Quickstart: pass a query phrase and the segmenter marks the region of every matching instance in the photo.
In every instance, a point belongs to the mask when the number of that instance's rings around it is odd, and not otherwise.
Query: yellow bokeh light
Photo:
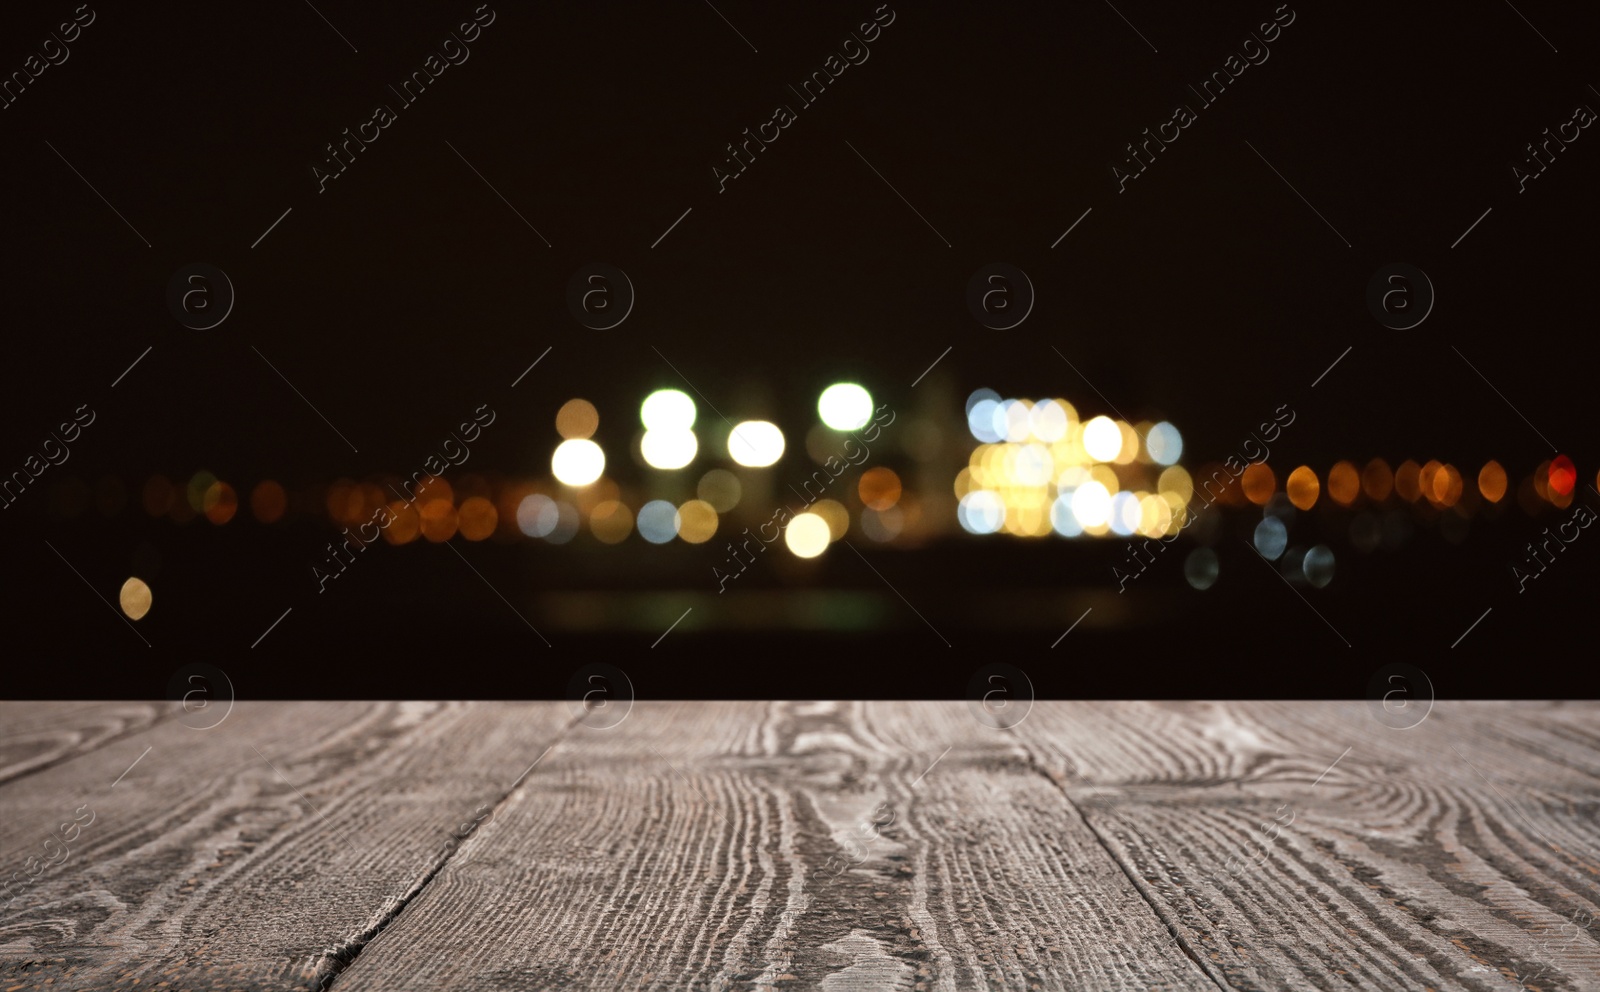
[[[633,514],[625,504],[615,500],[600,502],[591,512],[589,521],[591,530],[596,538],[605,544],[617,544],[624,540],[632,531]]]
[[[704,543],[716,534],[718,522],[718,515],[714,507],[708,502],[698,499],[685,502],[677,510],[676,525],[679,538],[690,544]]]
[[[556,415],[556,429],[563,439],[590,439],[597,429],[599,420],[596,408],[587,400],[576,398],[565,402]]]
[[[720,513],[727,513],[737,505],[742,495],[742,487],[737,477],[732,473],[723,469],[712,469],[702,476],[697,485],[696,493],[699,498],[709,503]]]
[[[811,506],[810,512],[818,515],[828,524],[831,540],[836,541],[845,537],[848,533],[850,518],[848,510],[840,502],[830,499],[822,499]]]
[[[793,518],[785,530],[785,542],[790,551],[800,558],[813,558],[823,553],[830,542],[830,527],[822,517],[814,513],[807,512]]]
[[[136,577],[129,577],[119,591],[119,605],[126,616],[136,621],[145,616],[150,609],[153,601],[152,591],[144,581]]]
[[[1192,479],[1187,470],[1180,466],[1174,465],[1164,470],[1159,477],[1157,487],[1158,491],[1165,493],[1172,493],[1179,497],[1180,501],[1185,504],[1192,498],[1194,489]]]
[[[1141,449],[1141,437],[1132,426],[1120,420],[1114,421],[1120,436],[1120,448],[1113,460],[1115,464],[1124,465],[1131,464],[1140,457]]]

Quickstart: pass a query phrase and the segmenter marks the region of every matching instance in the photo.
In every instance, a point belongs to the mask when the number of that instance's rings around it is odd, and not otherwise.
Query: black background
[[[752,570],[739,591],[860,598],[875,621],[857,634],[719,626],[710,574],[719,546],[456,545],[483,580],[439,546],[378,547],[324,595],[308,577],[327,525],[174,524],[137,508],[143,478],[209,469],[241,490],[268,476],[290,486],[413,469],[471,409],[488,402],[500,419],[473,448],[474,468],[544,475],[558,406],[573,395],[596,402],[615,465],[643,394],[684,384],[662,354],[719,407],[753,393],[788,432],[827,382],[855,377],[896,410],[915,408],[911,381],[949,346],[936,374],[958,397],[983,385],[1009,396],[1070,395],[1084,412],[1172,418],[1185,431],[1186,463],[1225,457],[1282,403],[1298,417],[1273,448],[1273,466],[1435,458],[1475,470],[1495,457],[1518,479],[1557,450],[1573,457],[1590,506],[1595,468],[1591,297],[1600,137],[1584,133],[1521,195],[1510,171],[1527,143],[1599,100],[1593,8],[1548,3],[1290,4],[1296,19],[1211,108],[1189,93],[1273,13],[1273,4],[1068,3],[994,7],[898,3],[865,64],[852,67],[722,194],[711,175],[735,140],[874,11],[870,3],[499,4],[465,64],[451,67],[321,194],[310,173],[325,144],[363,122],[474,8],[468,5],[95,3],[96,20],[0,117],[8,322],[0,445],[7,475],[80,403],[99,414],[56,475],[122,476],[131,500],[118,517],[53,520],[37,490],[0,515],[8,582],[1,602],[6,697],[154,697],[180,665],[199,660],[226,670],[241,697],[559,697],[577,666],[599,660],[624,668],[640,697],[961,697],[976,666],[1002,660],[1025,670],[1042,697],[1360,697],[1377,666],[1398,659],[1422,666],[1442,697],[1594,696],[1595,537],[1584,536],[1522,594],[1510,574],[1522,546],[1572,511],[1480,521],[1460,546],[1423,527],[1402,552],[1362,557],[1336,543],[1349,518],[1307,515],[1340,553],[1338,580],[1305,603],[1233,538],[1223,542],[1223,583],[1203,594],[1186,587],[1177,551],[1124,596],[1110,577],[1120,546],[958,538],[910,551],[834,549],[811,569]],[[997,259],[1026,270],[1038,295],[1029,321],[1009,332],[984,331],[964,308],[967,277]],[[226,270],[239,297],[229,319],[214,331],[188,331],[165,308],[167,279],[190,261]],[[626,270],[639,299],[615,332],[587,332],[566,310],[567,279],[594,260]],[[1420,328],[1391,332],[1366,310],[1372,271],[1399,260],[1428,272],[1438,301]],[[72,5],[27,4],[0,14],[0,70],[16,70]],[[1120,195],[1109,166],[1183,102],[1200,118]],[[157,549],[156,606],[132,634],[84,586],[113,601],[140,547]],[[646,606],[584,634],[540,623],[570,589]],[[360,451],[354,452],[251,349],[260,349]]]

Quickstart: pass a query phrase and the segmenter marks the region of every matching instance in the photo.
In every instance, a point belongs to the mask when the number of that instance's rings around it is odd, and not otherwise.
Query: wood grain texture
[[[1600,928],[1588,924],[1600,910],[1600,710],[1591,704],[1440,703],[1418,727],[1397,731],[1375,720],[1364,703],[1044,705],[1037,724],[1022,727],[1094,830],[1219,981],[1237,989],[1600,989]],[[1112,723],[1150,728],[1144,733],[1116,732]]]
[[[0,867],[42,871],[0,917],[0,989],[694,989],[1283,989],[1600,990],[1600,704],[1441,703],[1414,729],[1390,729],[1360,703],[1038,703],[1012,731],[981,726],[964,703],[651,703],[608,730],[583,725],[565,704],[242,703],[221,727],[197,732],[171,720],[66,746],[43,767],[0,787]],[[90,706],[27,704],[17,737],[43,733],[53,714],[63,727],[112,727],[115,718]],[[66,845],[43,840],[89,815]],[[27,861],[65,850],[64,864]]]
[[[579,727],[512,796],[494,822],[462,846],[470,865],[442,873],[340,978],[335,989],[784,989],[1213,989],[1051,780],[1029,765],[1007,735],[980,725],[961,704],[906,703],[640,704],[626,722],[603,732]]]
[[[42,847],[63,820],[78,825],[62,863],[45,865],[0,917],[0,989],[113,989],[168,987],[187,989],[300,989],[321,987],[437,871],[474,823],[504,797],[519,773],[562,733],[573,715],[561,704],[240,703],[223,724],[201,732],[172,721],[0,788],[0,865],[27,875],[38,865],[29,856],[59,857],[62,845]],[[114,788],[113,783],[148,746],[150,750]]]
[[[80,703],[4,701],[0,703],[0,784],[40,771],[139,732],[175,714],[177,705],[136,702],[84,702]]]

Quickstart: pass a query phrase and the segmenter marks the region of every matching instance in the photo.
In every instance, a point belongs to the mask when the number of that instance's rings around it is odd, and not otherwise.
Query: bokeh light
[[[257,484],[253,490],[250,499],[252,512],[256,520],[264,524],[271,524],[282,518],[287,506],[287,497],[282,485],[272,480],[266,480]]]
[[[1192,588],[1203,591],[1213,586],[1217,580],[1220,570],[1218,557],[1212,549],[1203,547],[1192,550],[1185,559],[1184,568],[1185,579]]]
[[[1051,523],[1053,531],[1064,537],[1077,537],[1083,534],[1083,527],[1071,508],[1072,491],[1068,491],[1058,495],[1051,505]]]
[[[391,523],[382,530],[384,538],[392,545],[403,545],[414,541],[421,533],[421,522],[420,517],[412,505],[402,501],[397,500],[387,504],[392,517]]]
[[[1340,461],[1331,468],[1328,478],[1328,492],[1330,497],[1341,506],[1350,506],[1361,493],[1362,485],[1361,475],[1353,464],[1347,461]],[[1293,499],[1293,490],[1294,476],[1291,474],[1290,485],[1291,499]]]
[[[718,514],[714,507],[706,501],[695,499],[686,502],[676,510],[675,527],[680,538],[689,544],[701,544],[709,540],[715,535],[718,524]]]
[[[1421,494],[1421,488],[1419,483],[1420,467],[1413,461],[1408,459],[1395,470],[1394,477],[1394,493],[1408,502],[1415,502]]]
[[[1106,416],[1097,416],[1084,425],[1082,440],[1083,445],[1090,457],[1099,462],[1113,462],[1123,450],[1123,435],[1117,424]]]
[[[1577,473],[1573,462],[1567,455],[1561,454],[1551,461],[1548,471],[1548,487],[1555,493],[1561,496],[1570,496],[1576,484]]]
[[[1314,471],[1309,466],[1301,465],[1293,470],[1286,481],[1286,491],[1289,501],[1298,509],[1304,511],[1309,510],[1316,504],[1320,491],[1320,483]],[[1346,463],[1340,463],[1347,471],[1346,492],[1353,494],[1356,487],[1356,477],[1354,468]],[[1333,484],[1333,477],[1330,473],[1330,490]]]
[[[1043,442],[1053,444],[1065,437],[1071,425],[1072,416],[1063,404],[1055,400],[1047,399],[1034,406],[1030,412],[1030,431],[1033,437]]]
[[[1276,478],[1270,467],[1261,461],[1248,465],[1241,478],[1241,486],[1245,498],[1257,505],[1265,505],[1276,490]]]
[[[1369,462],[1362,474],[1362,490],[1370,500],[1380,503],[1387,499],[1393,490],[1394,484],[1393,472],[1387,462],[1379,457]]]
[[[835,541],[843,539],[848,533],[850,521],[849,512],[842,503],[831,499],[822,499],[812,505],[810,511],[823,519],[829,526],[830,540]]]
[[[626,539],[632,529],[633,515],[626,505],[616,500],[609,500],[598,503],[591,512],[589,520],[591,531],[597,539],[606,544],[617,544]]]
[[[137,621],[144,617],[150,610],[153,600],[153,594],[149,586],[139,577],[129,577],[119,591],[119,604],[124,614],[131,619]]]
[[[516,517],[518,527],[526,536],[536,538],[547,538],[555,529],[559,519],[559,512],[554,501],[542,494],[530,494],[522,499],[517,508]]]
[[[671,502],[657,499],[646,503],[638,512],[636,519],[636,526],[641,536],[647,541],[653,544],[665,544],[677,537],[677,509]]]
[[[566,544],[577,534],[580,524],[580,513],[574,505],[565,501],[555,502],[556,515],[555,525],[544,539],[551,544]]]
[[[1267,517],[1257,524],[1253,537],[1254,548],[1264,557],[1270,560],[1275,560],[1283,554],[1287,547],[1288,536],[1286,527],[1282,521],[1275,517]]]
[[[1111,510],[1111,495],[1106,486],[1099,481],[1089,481],[1075,490],[1072,499],[1072,510],[1080,525],[1086,529],[1097,527],[1107,524]]]
[[[480,541],[489,537],[493,532],[498,522],[498,512],[493,503],[481,496],[473,496],[463,501],[458,512],[458,528],[462,536],[469,541]]]
[[[436,543],[447,541],[456,533],[458,522],[457,512],[453,504],[447,499],[429,499],[421,503],[419,511],[422,535],[426,540]]]
[[[713,469],[704,474],[697,484],[696,493],[699,498],[707,502],[719,513],[727,513],[737,505],[742,495],[742,487],[737,477],[731,472],[724,469]]]
[[[820,516],[810,511],[794,517],[789,523],[785,531],[785,543],[792,553],[801,558],[813,558],[823,553],[830,542],[831,533],[828,523]]]
[[[1145,442],[1150,458],[1157,464],[1168,466],[1176,464],[1182,456],[1183,446],[1181,435],[1175,426],[1167,422],[1154,424],[1145,436]]]
[[[978,489],[968,493],[960,499],[957,509],[958,521],[963,528],[970,533],[982,535],[996,533],[1005,521],[1005,504],[997,493],[989,490]]]
[[[1498,503],[1505,496],[1507,485],[1507,478],[1504,469],[1497,461],[1491,460],[1481,468],[1478,478],[1478,486],[1483,497],[1491,503]]]
[[[236,492],[228,483],[217,481],[211,484],[206,491],[202,503],[204,514],[211,523],[221,525],[231,520],[237,511],[238,503]]]
[[[697,437],[691,429],[646,429],[641,442],[641,451],[647,464],[656,469],[667,470],[681,469],[692,462],[698,450]]]
[[[672,389],[662,389],[651,393],[642,403],[640,413],[642,425],[648,430],[663,431],[687,430],[693,427],[696,416],[696,408],[692,399],[680,390]]]
[[[785,440],[781,430],[774,424],[764,421],[745,421],[735,426],[729,436],[727,444],[730,457],[738,464],[748,467],[765,467],[775,464],[782,456],[785,449]]]
[[[883,511],[865,510],[861,517],[861,528],[871,540],[888,543],[900,534],[904,524],[904,515],[898,507],[892,507]]]
[[[858,481],[858,493],[863,504],[874,510],[883,511],[895,505],[901,497],[902,486],[899,476],[891,469],[880,466],[869,469],[863,473]]]
[[[873,403],[870,393],[863,387],[855,383],[844,382],[831,385],[824,390],[818,399],[818,413],[823,423],[837,431],[852,431],[864,426],[870,421],[873,411]]]
[[[598,444],[586,439],[568,439],[559,444],[551,458],[552,472],[559,481],[568,486],[581,487],[591,484],[600,477],[605,467],[605,456]]]
[[[597,409],[588,401],[577,397],[566,402],[558,411],[556,417],[556,428],[562,438],[570,440],[582,440],[591,438],[598,427],[599,419]]]
[[[1003,433],[995,429],[996,414],[1000,407],[1000,401],[998,397],[985,396],[968,407],[968,428],[973,437],[979,441],[988,444],[998,443],[1004,439]],[[979,390],[983,393],[993,393],[988,390]]]
[[[1325,587],[1332,581],[1334,575],[1335,557],[1331,549],[1324,545],[1317,545],[1307,551],[1301,563],[1301,567],[1306,580],[1319,589]]]

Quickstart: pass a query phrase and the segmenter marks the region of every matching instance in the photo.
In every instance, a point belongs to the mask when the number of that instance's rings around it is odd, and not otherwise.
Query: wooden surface
[[[0,921],[0,989],[830,989],[1159,989],[1600,990],[1600,704],[1441,703],[1413,729],[1384,727],[1363,703],[1039,703],[1011,730],[984,726],[963,703],[638,703],[619,725],[598,728],[564,703],[256,703],[241,703],[215,728],[192,730],[168,705],[9,703],[0,708],[0,871],[13,882]]]

